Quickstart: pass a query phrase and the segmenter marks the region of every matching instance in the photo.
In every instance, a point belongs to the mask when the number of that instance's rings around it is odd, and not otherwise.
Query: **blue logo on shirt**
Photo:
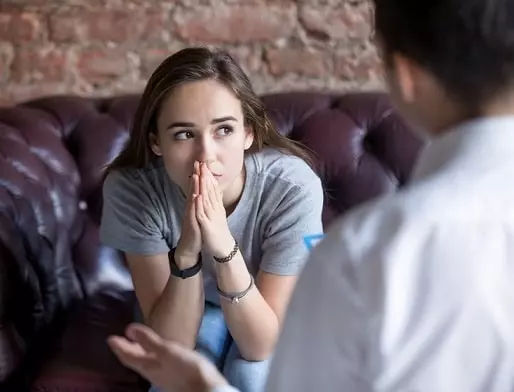
[[[304,242],[306,246],[309,251],[313,249],[317,244],[317,243],[321,241],[321,239],[326,235],[324,234],[313,234],[315,235],[310,235],[304,236]]]

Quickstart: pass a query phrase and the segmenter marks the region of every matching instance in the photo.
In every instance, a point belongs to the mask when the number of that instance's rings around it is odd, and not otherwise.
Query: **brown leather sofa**
[[[135,299],[131,280],[120,254],[98,242],[101,204],[101,170],[119,151],[126,139],[139,96],[125,96],[96,99],[68,96],[43,98],[0,110],[0,391],[128,392],[145,390],[145,382],[119,364],[105,344],[106,337],[113,333],[122,333],[126,324],[132,320]],[[263,96],[270,115],[282,132],[304,143],[317,154],[317,167],[327,192],[323,219],[327,229],[335,218],[353,206],[381,194],[392,192],[406,183],[421,143],[407,128],[391,106],[387,96],[379,93],[329,94],[298,92]]]

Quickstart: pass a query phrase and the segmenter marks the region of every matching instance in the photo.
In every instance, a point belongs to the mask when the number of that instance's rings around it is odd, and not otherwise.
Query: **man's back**
[[[514,391],[514,239],[514,117],[500,117],[469,122],[434,140],[421,156],[410,186],[399,193],[368,204],[344,217],[315,250],[298,284],[297,291],[291,303],[270,378],[268,391],[352,391],[501,392]]]

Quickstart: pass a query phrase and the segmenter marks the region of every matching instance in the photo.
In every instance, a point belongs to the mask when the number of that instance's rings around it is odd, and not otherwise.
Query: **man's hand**
[[[163,340],[152,329],[140,324],[132,324],[127,328],[126,333],[127,338],[119,336],[109,336],[108,344],[117,357],[124,365],[138,373],[154,385],[166,392],[205,392],[217,387],[229,384],[212,363],[198,353],[173,342]]]

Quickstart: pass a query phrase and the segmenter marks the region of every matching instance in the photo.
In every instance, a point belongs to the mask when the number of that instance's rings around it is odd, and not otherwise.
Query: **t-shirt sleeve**
[[[100,240],[105,244],[121,251],[128,253],[147,255],[165,253],[169,252],[169,247],[163,235],[163,220],[156,200],[151,197],[147,186],[138,178],[137,174],[125,172],[116,172],[112,171],[105,179],[103,187],[103,202],[100,232]]]
[[[320,179],[313,174],[309,181],[302,181],[302,185],[294,185],[287,190],[268,220],[263,238],[263,254],[259,268],[266,272],[281,275],[297,275],[301,270],[309,255],[309,250],[305,242],[306,238],[312,236],[321,236],[323,232],[322,218],[323,198],[323,190]]]

